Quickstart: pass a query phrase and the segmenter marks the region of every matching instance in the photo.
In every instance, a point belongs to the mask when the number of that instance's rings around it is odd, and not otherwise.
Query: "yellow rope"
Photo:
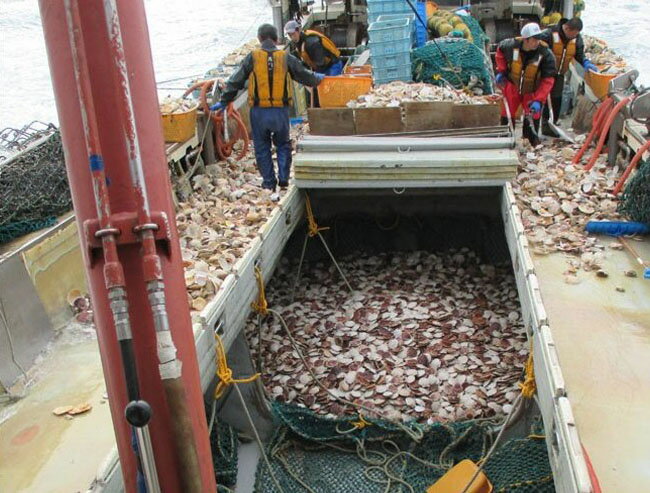
[[[258,296],[257,300],[251,303],[251,306],[254,311],[260,315],[265,316],[268,314],[268,303],[265,296],[265,291],[264,282],[262,277],[262,273],[260,268],[256,266],[255,269],[255,275],[258,287]]]
[[[219,380],[216,386],[213,398],[218,399],[221,397],[228,386],[234,383],[249,383],[259,378],[260,374],[259,372],[250,377],[237,379],[233,378],[233,374],[231,369],[228,366],[225,349],[219,335],[215,333],[216,349],[216,374]]]
[[[521,390],[523,397],[528,398],[532,398],[536,391],[536,386],[534,369],[533,352],[532,343],[531,346],[528,359],[525,365],[525,375],[524,382],[519,382],[519,387]]]
[[[359,414],[359,420],[357,421],[352,421],[351,424],[357,429],[362,429],[366,427],[367,426],[371,426],[372,424],[373,423],[367,421],[363,416],[364,415]]]
[[[314,217],[309,197],[306,193],[305,195],[306,199],[306,211],[308,223],[308,233],[310,237],[314,237],[321,231],[331,229],[328,227],[319,227]]]

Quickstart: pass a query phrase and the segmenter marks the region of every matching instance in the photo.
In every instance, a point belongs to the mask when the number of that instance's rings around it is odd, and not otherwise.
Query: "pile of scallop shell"
[[[230,158],[225,162],[207,166],[206,173],[193,178],[194,192],[187,202],[179,204],[176,217],[185,271],[186,283],[191,309],[200,312],[214,295],[234,265],[244,254],[249,244],[257,235],[259,230],[270,214],[275,205],[270,199],[268,193],[260,188],[261,180],[252,157],[238,162]]]
[[[445,421],[501,415],[510,411],[528,352],[525,330],[521,321],[517,291],[510,267],[481,264],[473,252],[464,249],[441,254],[425,252],[389,253],[372,256],[357,255],[340,259],[340,264],[355,291],[350,294],[331,262],[306,265],[293,303],[291,297],[296,267],[285,259],[268,287],[269,305],[282,314],[307,360],[324,385],[337,396],[378,410],[385,419],[426,422]],[[305,406],[319,413],[334,416],[356,413],[355,409],[342,403],[319,387],[304,367],[279,321],[271,318],[261,324],[261,346],[255,315],[246,327],[254,360],[261,357],[263,383],[272,398]]]
[[[239,162],[229,157],[227,161],[206,166],[205,173],[192,178],[194,191],[187,201],[179,204],[176,217],[185,271],[185,277],[189,303],[195,317],[216,293],[236,262],[243,257],[249,245],[277,204],[271,200],[269,192],[261,189],[261,179],[251,150],[247,156]],[[301,124],[291,128],[293,141],[297,139],[305,132],[306,124]],[[278,190],[281,198],[285,191]]]
[[[256,39],[252,39],[246,43],[242,45],[226,56],[222,59],[222,64],[228,66],[239,66],[247,55],[252,51],[260,46],[260,42]]]
[[[159,108],[161,114],[166,114],[183,113],[193,109],[197,107],[197,103],[192,100],[181,98],[173,98],[170,96],[168,96],[160,102]]]
[[[522,220],[532,249],[536,254],[546,254],[554,252],[565,252],[575,256],[569,262],[571,266],[566,281],[570,282],[577,269],[598,270],[604,257],[603,246],[599,244],[596,237],[586,235],[584,229],[587,222],[593,220],[619,220],[616,197],[611,193],[621,172],[619,166],[607,167],[605,155],[601,155],[592,169],[587,172],[584,168],[584,158],[582,164],[572,165],[571,161],[578,149],[578,145],[554,145],[540,146],[522,155],[520,171],[512,184],[522,216]]]
[[[585,53],[593,63],[600,66],[603,72],[613,74],[622,73],[628,70],[627,63],[623,57],[619,55],[614,51],[610,49],[605,41],[595,37],[587,35],[583,35],[585,49]]]
[[[436,86],[424,83],[410,83],[399,81],[395,81],[390,83],[381,85],[375,87],[367,94],[359,96],[356,100],[351,101],[346,105],[351,108],[380,107],[399,107],[401,102],[408,101],[420,102],[449,101],[461,104],[487,104],[493,101],[489,97],[475,96],[451,88]]]

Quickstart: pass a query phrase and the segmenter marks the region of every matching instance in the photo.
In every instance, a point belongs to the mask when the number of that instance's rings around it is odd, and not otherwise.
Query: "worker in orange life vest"
[[[544,31],[541,39],[548,44],[554,54],[556,61],[555,82],[551,93],[551,97],[554,120],[556,124],[560,112],[565,76],[573,60],[581,64],[586,71],[590,71],[599,72],[598,68],[585,56],[584,49],[584,43],[580,33],[583,27],[583,21],[579,18],[574,18],[570,20],[563,19],[556,25]],[[545,108],[544,115],[544,121],[548,121],[549,115],[548,108]],[[548,128],[543,133],[552,134]]]
[[[276,28],[269,24],[262,24],[258,30],[258,39],[261,45],[245,57],[240,67],[228,80],[219,102],[209,108],[213,111],[223,111],[229,103],[235,100],[239,92],[245,88],[247,83],[251,126],[257,167],[262,177],[262,188],[268,192],[269,198],[273,201],[280,200],[276,190],[278,184],[282,190],[288,187],[292,158],[289,112],[292,102],[292,80],[314,88],[323,80],[324,75],[315,73],[308,69],[295,57],[284,50],[277,49],[278,33]],[[278,175],[276,179],[272,155],[272,145],[275,145],[278,163]]]
[[[331,76],[341,75],[343,68],[343,64],[340,58],[341,53],[333,42],[326,35],[314,30],[308,30],[302,31],[300,23],[294,20],[289,20],[285,26],[285,34],[290,38],[291,42],[290,48],[312,71]]]
[[[496,82],[502,89],[505,101],[513,118],[521,105],[525,115],[533,117],[535,128],[531,130],[527,118],[524,122],[523,135],[535,145],[543,106],[554,84],[555,68],[555,57],[546,44],[540,40],[542,33],[537,23],[530,23],[523,26],[520,37],[503,40],[498,46],[496,54]],[[502,124],[507,124],[507,113],[505,105],[502,105]]]

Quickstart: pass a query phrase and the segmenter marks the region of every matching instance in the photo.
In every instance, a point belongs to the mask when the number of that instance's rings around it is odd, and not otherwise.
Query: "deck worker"
[[[555,58],[547,44],[540,39],[543,35],[538,23],[528,23],[522,27],[520,37],[503,40],[498,46],[496,54],[496,83],[502,90],[506,102],[502,105],[501,124],[508,124],[505,104],[507,104],[513,119],[521,105],[526,116],[532,116],[534,123],[534,129],[529,126],[528,118],[524,120],[523,134],[534,146],[537,142],[537,133],[543,106],[554,84],[555,68]]]
[[[288,186],[292,157],[289,116],[289,107],[292,103],[292,86],[291,79],[308,86],[315,87],[323,80],[324,75],[310,71],[295,57],[286,51],[277,49],[278,37],[277,29],[269,24],[262,24],[258,30],[258,36],[261,46],[246,56],[240,67],[227,81],[219,103],[209,108],[214,111],[221,111],[236,98],[238,91],[242,90],[248,81],[248,99],[250,110],[250,120],[257,167],[262,177],[262,188],[269,191],[270,198],[274,201],[280,200],[276,190],[278,184],[282,190]],[[278,180],[276,180],[271,150],[273,144],[276,148],[278,163]]]
[[[341,75],[343,68],[343,64],[340,58],[340,52],[333,41],[320,32],[313,30],[308,30],[302,31],[301,26],[296,20],[291,20],[286,23],[284,30],[286,35],[290,38],[290,49],[313,71],[330,76]]]
[[[555,82],[551,94],[551,98],[554,120],[556,124],[560,113],[565,76],[573,60],[581,64],[586,71],[598,72],[598,68],[584,55],[584,42],[580,33],[583,28],[583,23],[581,19],[576,17],[569,20],[563,19],[556,25],[545,30],[541,38],[552,50],[556,59]],[[554,135],[547,125],[543,125],[543,132],[547,135]],[[548,107],[544,109],[544,122],[548,121],[549,115]]]

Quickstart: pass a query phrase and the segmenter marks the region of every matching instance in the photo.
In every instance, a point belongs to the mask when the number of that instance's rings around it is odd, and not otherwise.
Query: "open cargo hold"
[[[548,450],[550,465],[555,475],[557,491],[589,491],[588,479],[568,402],[564,397],[564,388],[544,309],[539,298],[539,291],[511,191],[507,188],[472,188],[441,190],[409,190],[403,196],[384,190],[345,192],[334,190],[311,191],[318,224],[332,228],[323,233],[338,260],[344,265],[346,254],[356,251],[365,251],[367,255],[397,250],[408,256],[417,250],[425,258],[443,259],[450,248],[469,248],[482,258],[498,263],[510,259],[514,270],[514,280],[521,303],[521,320],[534,347],[536,374],[544,427],[552,433],[541,434],[540,422],[534,420],[534,413],[527,413],[525,423],[513,429],[504,447],[494,458],[492,468],[504,467],[504,476],[494,469],[490,473],[498,479],[495,484],[508,485],[507,480],[523,476],[514,474],[513,470],[531,479],[536,476],[538,480],[549,475],[534,476],[541,463],[544,473],[544,460],[547,445],[554,444]],[[358,419],[357,415],[346,417],[342,411],[335,422],[314,414],[304,408],[277,404],[273,406],[273,414],[284,425],[279,428],[271,428],[267,436],[272,437],[272,443],[266,452],[270,453],[274,473],[289,492],[296,486],[291,472],[303,479],[319,478],[324,481],[327,474],[337,479],[317,491],[340,491],[359,487],[366,488],[359,491],[374,491],[378,485],[367,479],[363,472],[368,465],[349,452],[354,448],[354,435],[347,434],[342,439],[335,429],[349,429]],[[249,353],[238,346],[238,334],[244,323],[242,307],[256,299],[257,291],[253,272],[256,259],[260,260],[265,280],[271,278],[270,265],[281,265],[280,270],[269,288],[272,294],[274,283],[290,280],[295,273],[295,265],[278,264],[283,245],[287,240],[285,224],[287,217],[283,211],[272,219],[276,229],[281,229],[283,241],[274,244],[279,250],[267,249],[263,244],[248,255],[227,289],[231,295],[223,296],[219,292],[215,301],[225,299],[225,303],[218,302],[205,311],[205,329],[197,342],[200,358],[209,366],[202,370],[202,375],[214,368],[211,331],[218,330],[231,350],[231,362],[236,361],[236,355],[244,356]],[[434,463],[442,448],[468,430],[467,420],[457,420],[455,416],[446,418],[446,424],[421,424],[425,436],[435,436],[422,447],[413,446],[409,451],[427,455]],[[474,437],[473,445],[466,443],[453,456],[457,461],[464,456],[480,458],[486,430],[479,427],[467,432]],[[327,270],[320,273],[322,277],[340,282],[323,253],[319,241],[313,238],[306,257],[312,261],[322,261]],[[414,475],[406,480],[417,486],[440,476],[440,469],[425,467],[417,472],[410,466],[401,473]],[[380,437],[392,436],[403,446],[407,446],[403,434],[392,425],[367,418],[378,426],[374,428]],[[305,233],[302,228],[297,230],[284,251],[289,258],[298,259]],[[321,293],[317,283],[304,279],[298,291],[300,297],[315,294],[324,303],[328,293]],[[303,371],[295,380],[296,388],[283,384],[296,400],[305,392],[304,387],[313,385],[308,380],[308,375]],[[264,466],[260,465],[259,479],[257,491],[272,491],[273,485]],[[510,450],[523,446],[530,447],[530,453],[537,457],[526,465],[516,460],[527,460],[532,456],[512,454]],[[289,347],[266,347],[263,352],[270,358],[268,351],[275,356],[291,354]],[[413,408],[406,406],[416,418],[415,406],[422,407],[422,396],[403,396],[405,405],[407,397]],[[309,345],[300,347],[311,357],[324,348],[310,340]],[[295,316],[294,324],[300,323],[316,301],[301,304],[302,314]],[[541,438],[532,443],[525,440],[534,424],[537,431],[532,434],[546,437],[540,453]],[[265,412],[258,398],[251,407],[263,423]],[[333,306],[335,297],[355,303],[353,296],[341,289],[336,296],[330,297]],[[231,305],[239,311],[230,315],[214,309],[218,306]],[[245,424],[242,417],[236,424],[232,412],[223,414],[223,419],[236,425]],[[350,484],[343,484],[337,471],[348,470]],[[265,324],[262,329],[263,337],[271,338],[272,330]],[[312,394],[307,390],[307,395],[314,395],[314,402],[327,402],[322,395]],[[333,452],[327,443],[343,446],[344,451]],[[264,369],[271,375],[278,362],[266,360],[274,366]],[[254,370],[251,363],[247,371],[240,370],[239,375],[251,374]],[[326,330],[323,336],[333,340],[338,336]],[[333,373],[339,377],[348,373],[333,369],[328,375]],[[375,444],[369,443],[368,448],[384,443],[379,439]],[[251,336],[258,332],[253,322]],[[259,340],[252,339],[252,345],[255,349]],[[399,224],[395,224],[396,215],[401,218]],[[403,318],[389,322],[403,323]],[[318,272],[312,272],[309,277],[318,276]],[[390,360],[401,361],[398,357],[393,356]],[[564,406],[560,406],[560,400],[566,401]],[[503,403],[499,412],[503,417]],[[263,242],[270,246],[265,236]],[[302,197],[295,196],[301,203]],[[289,308],[283,304],[280,309]],[[364,342],[361,347],[370,345]]]
[[[509,189],[477,188],[440,190],[411,190],[402,196],[386,190],[353,191],[323,190],[310,192],[318,225],[331,228],[322,233],[355,291],[349,294],[317,238],[309,240],[304,271],[293,305],[288,302],[306,230],[298,228],[284,250],[285,257],[268,288],[270,307],[281,311],[307,360],[329,387],[359,402],[369,401],[396,421],[388,422],[365,412],[360,413],[369,424],[357,429],[360,414],[348,411],[314,385],[279,324],[263,322],[261,353],[268,393],[295,404],[274,403],[272,412],[280,426],[273,431],[268,449],[273,475],[260,460],[256,491],[275,491],[273,476],[286,491],[298,491],[302,481],[315,491],[384,491],[388,481],[398,488],[402,479],[418,492],[434,482],[453,463],[465,458],[481,459],[494,436],[491,431],[518,392],[515,383],[523,377],[522,364],[529,350],[525,335],[538,334],[547,317],[534,292],[534,274],[525,248],[518,242]],[[569,415],[553,416],[553,404],[539,412],[533,404],[507,433],[503,445],[485,467],[495,485],[516,492],[526,482],[531,491],[554,491],[550,472],[557,467],[556,457],[578,452]],[[547,404],[563,393],[552,394],[554,348],[550,339],[533,340],[540,399]],[[475,408],[488,420],[468,420],[467,407],[457,414],[477,385],[466,380],[488,374],[503,387]],[[490,279],[482,294],[501,307],[475,306],[481,313],[467,319],[458,312],[448,318],[440,316],[441,326],[427,326],[446,302],[453,306],[474,303],[473,288]],[[482,323],[486,311],[500,311],[507,330],[463,355],[462,348],[485,331],[469,325]],[[482,350],[489,360],[497,354],[500,362],[490,371],[490,363],[478,364],[465,375],[453,375],[443,364],[472,366],[472,361]],[[247,333],[255,362],[258,354],[258,326],[253,316]],[[364,355],[361,370],[347,367],[361,362],[339,360],[365,347],[373,353]],[[435,355],[448,341],[457,354],[437,366]],[[396,371],[400,384],[377,382],[387,367]],[[556,432],[562,451],[546,449],[552,438],[543,428]],[[397,424],[400,417],[419,420],[421,424],[407,424],[408,432]],[[515,291],[521,299],[521,313],[515,321],[516,303]],[[430,306],[445,287],[439,310]],[[512,340],[515,347],[501,347],[502,340]],[[296,406],[297,401],[319,411],[315,414],[305,407]],[[427,296],[428,310],[424,308],[419,296]],[[576,491],[572,488],[556,485],[557,491]],[[333,420],[321,415],[326,411],[338,416]],[[395,316],[384,318],[379,314],[393,311]],[[456,327],[443,326],[457,319]],[[517,269],[513,279],[509,264]],[[378,327],[371,327],[374,313]],[[382,395],[397,390],[397,396]],[[399,396],[407,388],[412,394]],[[409,433],[422,435],[418,441]]]

